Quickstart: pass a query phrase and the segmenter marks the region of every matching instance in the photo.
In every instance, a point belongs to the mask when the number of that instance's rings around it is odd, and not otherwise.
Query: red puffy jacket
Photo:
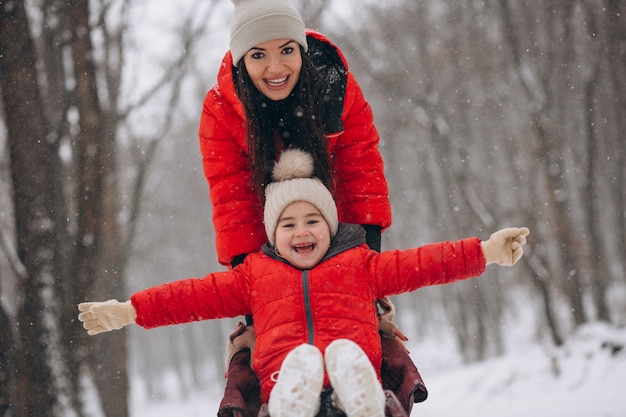
[[[266,240],[261,202],[252,187],[246,138],[245,111],[235,91],[233,80],[231,53],[227,52],[220,67],[217,82],[206,95],[199,130],[200,145],[205,175],[209,185],[213,211],[213,223],[216,235],[216,246],[219,263],[229,266],[234,256],[258,251]],[[379,136],[374,124],[372,111],[353,75],[348,72],[342,116],[343,130],[328,136],[329,151],[333,161],[339,220],[348,223],[378,225],[384,230],[391,225],[391,211],[382,158],[378,150]],[[337,47],[321,34],[307,30],[307,36],[328,43],[337,52],[347,71],[347,62]]]
[[[137,313],[136,323],[146,328],[203,320],[253,314],[255,322],[256,342],[253,354],[253,365],[261,384],[261,400],[266,403],[273,385],[272,376],[278,370],[287,353],[302,343],[313,344],[323,352],[330,342],[339,338],[346,338],[354,341],[362,347],[380,374],[382,352],[374,301],[386,296],[408,292],[424,286],[443,284],[479,275],[484,271],[485,262],[478,238],[471,238],[455,242],[444,242],[407,250],[396,250],[379,253],[365,246],[364,230],[358,226],[341,224],[329,251],[319,264],[310,270],[299,270],[274,255],[274,251],[265,244],[263,250],[248,256],[243,263],[230,271],[210,274],[201,279],[188,279],[165,284],[138,292],[130,298]]]

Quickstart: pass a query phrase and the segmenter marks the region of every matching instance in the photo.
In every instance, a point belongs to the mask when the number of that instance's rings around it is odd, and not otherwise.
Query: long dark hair
[[[298,82],[288,98],[280,101],[271,101],[257,89],[250,78],[243,59],[239,62],[239,66],[232,71],[237,93],[245,109],[246,119],[248,154],[253,184],[264,204],[264,191],[267,184],[272,181],[271,176],[274,163],[281,148],[295,147],[310,153],[314,161],[314,175],[318,177],[334,195],[334,185],[332,173],[332,166],[323,124],[323,104],[322,89],[317,84],[321,80],[318,70],[300,45],[303,63]]]

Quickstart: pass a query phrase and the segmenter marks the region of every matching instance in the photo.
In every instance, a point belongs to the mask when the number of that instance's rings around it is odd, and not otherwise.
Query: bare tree
[[[623,262],[615,258],[608,249],[623,242],[623,215],[618,207],[623,191],[614,188],[615,179],[620,177],[622,168],[612,161],[623,156],[623,144],[618,146],[616,128],[621,122],[614,117],[611,102],[616,102],[620,89],[611,77],[613,57],[606,54],[606,46],[625,34],[614,32],[610,35],[602,29],[610,26],[609,21],[620,18],[615,9],[606,9],[602,2],[576,2],[556,1],[529,6],[500,1],[504,22],[512,25],[506,40],[515,58],[515,68],[529,102],[531,123],[536,133],[536,157],[543,162],[541,169],[545,191],[536,196],[539,201],[547,199],[554,212],[552,218],[555,226],[549,240],[555,242],[558,249],[553,251],[554,256],[548,264],[552,274],[561,274],[560,283],[569,302],[573,324],[579,325],[593,318],[612,321],[606,295],[611,275],[608,265],[620,264],[623,269]],[[585,311],[584,296],[592,297],[594,311]],[[519,24],[512,16],[524,16]],[[548,58],[541,61],[537,56]]]
[[[18,388],[14,409],[16,415],[25,415],[26,410],[41,416],[51,415],[56,404],[49,347],[54,349],[58,343],[52,343],[55,328],[49,324],[54,317],[50,312],[50,295],[54,282],[57,254],[54,235],[56,215],[49,204],[59,186],[46,155],[56,147],[46,140],[46,124],[43,116],[42,101],[35,71],[35,54],[34,45],[29,35],[29,28],[24,7],[19,3],[8,4],[4,3],[0,12],[0,29],[4,35],[0,37],[0,79],[9,140],[8,144],[12,165],[14,206],[17,237],[17,253],[25,272],[19,279],[21,299],[18,304],[17,322],[24,324],[18,327],[18,338],[21,354],[16,354],[15,381]],[[38,175],[21,175],[33,166],[40,167]],[[23,34],[17,39],[9,39],[8,33]],[[25,395],[27,387],[30,395]]]
[[[15,390],[0,390],[0,408],[11,404],[10,415],[60,415],[69,410],[76,415],[85,415],[81,399],[81,376],[91,377],[102,400],[101,406],[105,415],[128,416],[128,376],[126,370],[126,333],[121,332],[90,340],[76,320],[76,304],[86,299],[127,296],[124,270],[133,236],[145,174],[159,139],[168,132],[180,92],[180,83],[190,51],[204,28],[185,23],[180,57],[171,63],[162,80],[133,106],[119,107],[122,68],[124,64],[128,1],[63,2],[53,1],[32,4],[36,9],[28,11],[23,1],[0,3],[0,86],[7,130],[14,214],[16,251],[10,243],[1,245],[19,281],[17,317],[12,317],[3,310],[2,315],[16,331],[15,336],[2,334],[3,351],[15,358],[14,373],[7,376]],[[143,139],[148,151],[134,154],[135,175],[127,182],[119,167],[119,130],[130,114],[163,91],[170,98],[156,137]],[[121,209],[122,192],[130,197]],[[119,223],[124,209],[128,223]],[[131,143],[137,138],[126,135],[125,140]]]
[[[624,37],[623,2],[583,1],[495,1],[456,3],[401,2],[396,5],[371,6],[378,11],[367,24],[352,25],[350,19],[335,33],[374,108],[392,193],[395,226],[385,234],[399,245],[414,244],[416,235],[422,241],[452,237],[520,222],[531,226],[530,248],[521,271],[540,301],[544,329],[555,344],[563,343],[563,332],[593,319],[612,321],[621,316],[624,307],[608,305],[607,289],[623,276],[624,261],[616,255],[624,243],[623,187],[616,187],[623,174],[624,143],[617,132],[624,123],[614,103],[623,107],[623,48],[617,46]],[[461,283],[441,291],[466,358],[483,358],[484,340],[498,340],[500,319],[514,303],[505,303],[520,282],[482,280],[477,283]],[[567,301],[565,317],[557,301]]]

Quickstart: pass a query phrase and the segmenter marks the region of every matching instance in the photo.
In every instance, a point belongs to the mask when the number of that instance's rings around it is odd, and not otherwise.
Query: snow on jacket
[[[213,209],[213,223],[216,234],[216,246],[219,263],[229,265],[235,256],[258,251],[267,240],[262,222],[262,205],[252,186],[246,137],[245,111],[235,91],[232,69],[232,56],[228,51],[222,61],[216,83],[206,95],[199,130],[200,145],[205,176],[208,182]],[[382,158],[378,150],[379,136],[374,124],[372,111],[353,75],[349,72],[346,60],[338,48],[322,35],[313,31],[307,31],[309,42],[309,54],[326,59],[325,55],[337,54],[327,60],[335,59],[338,65],[343,65],[342,71],[347,72],[347,82],[343,99],[343,111],[337,132],[328,135],[329,151],[333,162],[339,220],[348,223],[378,225],[384,230],[391,225],[391,211]]]
[[[379,253],[368,248],[365,241],[363,229],[356,225],[341,224],[338,233],[331,243],[331,248],[319,264],[310,270],[297,269],[275,255],[273,249],[266,244],[261,251],[248,255],[243,263],[229,271],[210,274],[203,278],[188,279],[162,285],[136,293],[130,298],[137,313],[136,323],[146,328],[203,320],[253,314],[255,322],[256,342],[253,354],[253,366],[261,384],[261,400],[266,403],[281,364],[288,352],[303,343],[313,344],[324,352],[329,343],[338,338],[346,338],[354,341],[362,347],[380,374],[382,352],[374,301],[386,296],[408,292],[424,286],[443,284],[479,275],[484,271],[485,261],[478,238],[471,238],[453,242],[443,242],[406,250],[395,250]],[[326,377],[325,387],[330,386]]]

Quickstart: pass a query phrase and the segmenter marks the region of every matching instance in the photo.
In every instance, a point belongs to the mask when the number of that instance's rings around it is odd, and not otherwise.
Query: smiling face
[[[300,72],[302,67],[302,58],[299,45],[296,41],[288,39],[276,39],[264,42],[251,48],[243,57],[247,71],[255,87],[268,98],[275,101],[285,99],[291,92],[298,81]]]
[[[309,202],[297,201],[287,206],[279,217],[275,234],[276,250],[279,255],[295,266],[301,269],[310,269],[317,265],[328,250],[330,245],[330,230],[327,222],[319,210]]]

